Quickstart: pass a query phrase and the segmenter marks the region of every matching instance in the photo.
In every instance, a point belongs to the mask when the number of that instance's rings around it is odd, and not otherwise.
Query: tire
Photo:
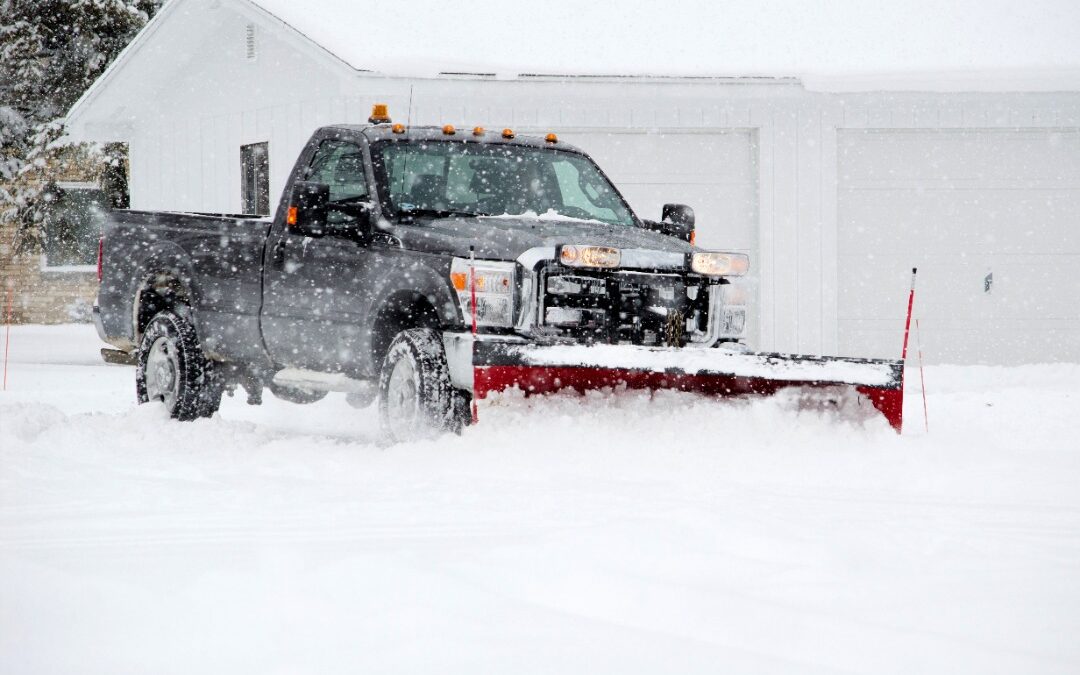
[[[325,398],[328,392],[278,384],[271,381],[268,387],[273,395],[278,398],[296,404],[308,404],[320,401]]]
[[[467,393],[456,391],[451,383],[445,351],[440,333],[434,329],[414,328],[400,332],[390,345],[380,373],[379,384],[379,413],[381,428],[385,438],[392,442],[432,438],[447,432],[459,433],[468,422],[468,404],[462,402]]]
[[[136,378],[137,395],[139,403],[161,400],[172,418],[183,421],[212,416],[219,408],[223,391],[221,379],[215,371],[214,363],[205,357],[192,324],[186,319],[171,311],[164,311],[154,316],[148,324],[139,348]]]

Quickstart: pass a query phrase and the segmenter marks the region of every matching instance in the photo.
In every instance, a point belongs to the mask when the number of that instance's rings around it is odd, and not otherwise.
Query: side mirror
[[[693,243],[695,236],[695,215],[692,207],[682,204],[664,204],[662,211],[662,217],[663,233]]]
[[[296,182],[293,187],[290,199],[286,222],[290,232],[311,237],[320,237],[327,233],[328,204],[329,200],[329,186],[321,183],[307,182]]]

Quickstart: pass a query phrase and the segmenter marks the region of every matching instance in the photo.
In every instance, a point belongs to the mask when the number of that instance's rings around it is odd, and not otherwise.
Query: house
[[[750,342],[761,350],[877,356],[898,355],[912,266],[919,268],[917,313],[929,361],[1001,364],[1080,360],[1080,126],[1080,49],[1073,37],[1080,15],[1067,7],[1054,16],[1019,18],[966,1],[944,8],[926,0],[876,7],[871,18],[860,3],[722,3],[614,13],[604,3],[551,2],[518,14],[490,0],[464,7],[416,2],[389,4],[348,0],[171,0],[68,114],[73,139],[127,143],[132,208],[268,213],[305,139],[320,124],[365,122],[373,102],[387,103],[396,121],[417,125],[449,123],[557,135],[591,152],[643,217],[657,218],[664,202],[688,203],[697,212],[699,245],[749,252],[753,262],[748,289],[757,297]]]

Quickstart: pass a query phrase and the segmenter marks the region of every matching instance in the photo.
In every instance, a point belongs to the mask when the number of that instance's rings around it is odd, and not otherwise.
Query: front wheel
[[[379,384],[379,411],[382,430],[389,441],[398,442],[435,437],[447,431],[459,433],[468,420],[462,411],[469,408],[460,404],[464,393],[456,391],[451,383],[445,351],[440,333],[433,329],[417,328],[401,331],[391,344],[381,370]]]
[[[212,363],[203,353],[192,323],[170,310],[155,315],[146,328],[139,348],[136,378],[138,402],[162,401],[172,418],[185,421],[212,416],[220,406],[223,388]]]

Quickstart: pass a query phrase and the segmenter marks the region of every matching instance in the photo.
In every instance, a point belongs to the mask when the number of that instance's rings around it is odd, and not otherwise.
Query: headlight
[[[593,246],[561,245],[559,249],[559,259],[562,264],[572,267],[614,268],[618,266],[621,260],[621,253],[619,249],[607,247]]]
[[[742,276],[749,270],[749,259],[747,255],[738,253],[714,252],[696,252],[692,254],[691,269],[696,273],[709,276]]]
[[[463,258],[454,258],[451,267],[451,281],[457,293],[460,305],[467,324],[471,324],[473,286],[475,286],[477,325],[510,327],[513,320],[513,300],[515,267],[514,263],[482,260],[471,261]],[[470,279],[470,271],[474,277]]]

